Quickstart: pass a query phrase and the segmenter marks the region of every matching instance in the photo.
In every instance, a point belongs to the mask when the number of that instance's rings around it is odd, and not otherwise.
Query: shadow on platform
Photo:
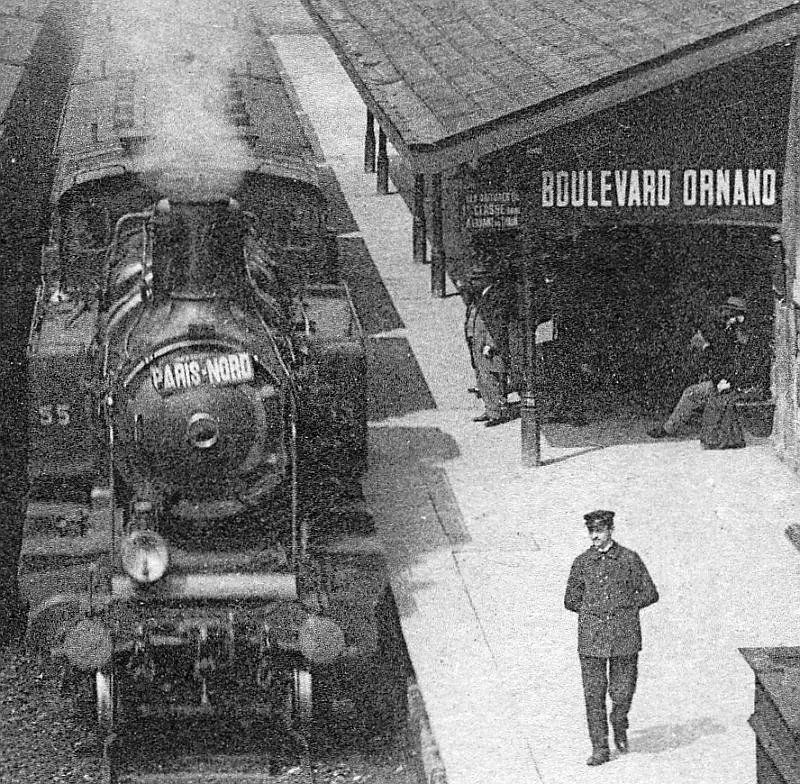
[[[700,441],[700,425],[699,416],[682,430],[676,437],[667,439],[663,442],[655,441],[646,432],[665,419],[654,414],[632,413],[621,411],[617,413],[604,413],[595,418],[589,417],[585,425],[579,426],[544,421],[541,431],[548,444],[555,448],[580,450],[563,459],[597,449],[614,446],[644,443],[664,443],[675,440],[690,441]],[[763,443],[769,439],[744,423],[746,445],[754,445]]]
[[[359,227],[348,205],[334,172],[332,168],[328,166],[318,168],[320,184],[327,201],[327,227],[337,235],[358,232]]]
[[[391,417],[395,417],[418,411],[435,409],[436,405],[425,379],[407,340],[401,337],[383,338],[370,337],[367,341],[368,385],[368,421],[378,421]]]
[[[418,574],[411,584],[404,570],[425,561],[428,555],[450,551],[454,548],[469,543],[470,538],[458,503],[442,463],[459,457],[460,453],[457,443],[450,435],[435,427],[376,426],[370,428],[370,470],[365,481],[365,493],[381,534],[381,539],[392,554],[391,558],[396,601],[401,617],[413,615],[417,609],[414,597],[425,585]]]
[[[380,277],[363,239],[359,237],[339,237],[337,241],[342,277],[349,287],[360,321],[367,334],[375,334],[405,327]],[[327,226],[334,234],[339,235],[359,232],[359,227],[349,207],[333,170],[329,167],[320,167],[319,172],[320,182],[327,200]]]
[[[578,426],[565,423],[543,422],[542,433],[550,445],[557,448],[580,449],[589,449],[628,444],[652,442],[646,431],[653,427],[655,422],[654,418],[647,419],[638,417],[616,416],[607,414],[595,419],[589,419],[585,425]]]
[[[693,743],[708,735],[724,734],[728,729],[711,717],[703,717],[681,724],[670,724],[658,725],[630,734],[630,751],[634,753],[655,754],[673,750]]]
[[[356,237],[340,238],[338,240],[342,276],[350,290],[357,313],[364,329],[369,336],[405,327],[394,305],[375,266],[363,239]]]
[[[372,428],[370,432],[370,461],[372,465],[386,465],[393,473],[395,465],[422,463],[429,465],[438,464],[458,458],[461,454],[457,443],[454,438],[437,427],[388,426]]]

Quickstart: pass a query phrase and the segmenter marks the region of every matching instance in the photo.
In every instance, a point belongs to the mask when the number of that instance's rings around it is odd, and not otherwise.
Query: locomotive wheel
[[[109,672],[97,670],[95,674],[95,689],[97,720],[99,728],[105,736],[111,735],[115,728],[117,700],[115,679],[113,671]]]
[[[312,721],[314,713],[314,679],[308,670],[301,668],[295,668],[293,672],[292,705],[292,719],[302,725],[307,725]]]
[[[118,784],[118,776],[116,771],[116,767],[111,757],[110,749],[106,749],[104,753],[101,777],[102,784]]]
[[[333,717],[334,700],[336,685],[336,679],[326,667],[319,667],[314,669],[312,677],[313,693],[313,700],[311,720],[318,729],[330,727]]]
[[[118,712],[118,687],[113,669],[109,671],[99,670],[95,671],[94,684],[97,720],[102,748],[102,784],[117,784],[118,779],[114,755],[114,748],[116,741],[115,729],[119,719]]]

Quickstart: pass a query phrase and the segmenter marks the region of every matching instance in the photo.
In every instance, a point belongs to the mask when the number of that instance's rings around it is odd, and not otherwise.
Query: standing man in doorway
[[[482,288],[468,304],[465,331],[476,376],[477,388],[485,407],[484,413],[473,419],[477,422],[484,422],[486,427],[492,427],[511,421],[519,414],[509,406],[507,391],[507,371],[508,330],[506,294],[501,286],[491,283]]]
[[[586,764],[596,766],[610,761],[606,693],[610,695],[612,703],[610,718],[616,747],[621,754],[628,751],[628,714],[636,687],[638,668],[638,654],[642,647],[639,611],[659,600],[658,592],[641,558],[634,552],[616,543],[613,538],[614,511],[596,510],[583,516],[593,545],[574,560],[568,580],[564,602],[566,609],[578,613],[578,650],[581,667],[588,728],[593,750]]]

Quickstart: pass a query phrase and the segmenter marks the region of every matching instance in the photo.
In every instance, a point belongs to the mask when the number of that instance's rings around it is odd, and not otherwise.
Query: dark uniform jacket
[[[566,609],[578,613],[578,651],[581,655],[603,657],[633,655],[642,649],[639,610],[658,601],[658,592],[641,558],[633,551],[615,543],[603,554],[592,546],[574,560],[568,580],[564,602]]]
[[[479,365],[482,369],[493,373],[502,374],[506,372],[507,340],[507,325],[494,308],[493,285],[486,288],[478,299],[468,307],[465,325],[465,336],[472,352],[472,364],[477,370]]]

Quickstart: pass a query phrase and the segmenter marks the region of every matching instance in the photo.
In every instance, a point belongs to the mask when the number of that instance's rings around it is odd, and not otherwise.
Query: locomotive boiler
[[[31,487],[19,581],[30,606],[28,640],[36,648],[57,657],[90,683],[100,725],[113,738],[121,712],[126,718],[241,710],[275,716],[277,704],[304,718],[342,689],[369,701],[371,674],[381,665],[383,617],[388,595],[384,564],[358,484],[366,465],[366,364],[363,335],[347,287],[339,280],[334,237],[327,231],[316,157],[292,106],[266,39],[235,4],[189,26],[197,47],[153,69],[152,52],[143,58],[119,43],[128,28],[99,1],[89,24],[59,133],[51,244],[43,251],[42,278],[29,338],[31,429],[29,470]],[[202,45],[204,25],[232,36],[224,69],[209,58],[221,48]],[[181,107],[180,124],[156,122],[177,101]],[[159,107],[155,95],[165,86],[182,88]],[[191,112],[208,111],[209,102],[222,107],[213,123]],[[212,81],[216,101],[194,100]]]

